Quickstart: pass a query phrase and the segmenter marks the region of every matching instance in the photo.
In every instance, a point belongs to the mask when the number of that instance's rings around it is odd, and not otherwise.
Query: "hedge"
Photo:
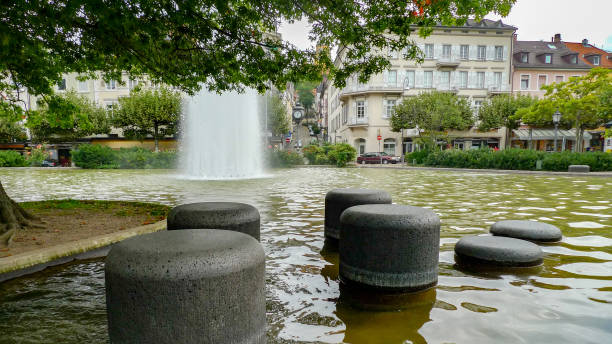
[[[0,167],[23,167],[31,165],[24,156],[16,151],[9,150],[5,151],[0,151]]]
[[[85,144],[80,146],[77,150],[72,152],[72,159],[76,166],[88,169],[105,169],[109,168],[114,169],[118,168],[123,169],[143,169],[160,168],[167,169],[175,167],[179,155],[173,151],[161,152],[155,153],[146,149],[137,147],[131,148],[122,148],[119,150],[114,150],[106,146]]]

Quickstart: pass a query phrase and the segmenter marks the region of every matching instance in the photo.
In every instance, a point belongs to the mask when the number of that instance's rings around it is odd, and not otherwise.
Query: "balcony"
[[[503,84],[505,85],[490,85],[487,89],[488,96],[489,95],[493,95],[509,93],[511,92],[509,85]]]
[[[461,60],[454,57],[440,57],[436,62],[436,67],[439,68],[447,68],[454,69],[458,67],[461,61]]]
[[[358,127],[367,126],[369,123],[368,116],[352,116],[349,120],[347,125],[350,127]]]
[[[345,99],[351,96],[361,95],[375,93],[379,93],[388,94],[393,93],[402,95],[403,91],[403,86],[402,82],[383,84],[365,84],[349,85],[342,89],[339,95],[340,99]]]

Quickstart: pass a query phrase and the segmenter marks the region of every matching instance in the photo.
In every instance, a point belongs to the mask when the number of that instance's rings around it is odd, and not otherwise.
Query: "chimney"
[[[560,43],[561,41],[561,35],[562,34],[558,33],[554,35],[554,43]]]
[[[589,45],[588,42],[588,38],[587,40],[586,38],[582,40],[582,45],[585,47]]]

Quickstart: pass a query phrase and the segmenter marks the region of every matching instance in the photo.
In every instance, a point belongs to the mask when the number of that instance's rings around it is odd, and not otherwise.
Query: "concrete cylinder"
[[[195,230],[163,231],[130,238],[115,245],[108,254],[105,264],[105,278],[109,336],[111,343],[209,343],[213,344],[232,343],[266,343],[265,274],[265,256],[262,246],[249,235],[228,230],[197,229]]]
[[[380,190],[348,188],[344,189],[335,189],[328,192],[325,198],[325,219],[324,234],[327,243],[333,247],[337,247],[340,236],[340,217],[343,211],[352,206],[367,204],[391,204],[391,197],[386,191]]]
[[[339,244],[340,262],[339,274],[342,282],[349,286],[384,291],[412,291],[425,289],[436,285],[438,276],[439,245],[440,237],[440,219],[432,210],[412,206],[388,204],[371,204],[351,207],[344,211],[341,217],[341,239]]]
[[[199,203],[186,204],[175,207],[171,210],[167,219],[167,230],[194,229],[199,229],[201,228],[230,230],[245,233],[260,241],[260,214],[256,208],[248,204],[231,202],[201,202]]]

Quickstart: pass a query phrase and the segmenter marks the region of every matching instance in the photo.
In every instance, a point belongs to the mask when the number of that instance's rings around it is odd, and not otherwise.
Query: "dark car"
[[[384,152],[368,152],[370,153],[365,153],[358,157],[357,158],[357,164],[376,164],[380,163],[384,164],[388,164],[390,163],[395,164],[400,161],[399,157],[389,155]]]

